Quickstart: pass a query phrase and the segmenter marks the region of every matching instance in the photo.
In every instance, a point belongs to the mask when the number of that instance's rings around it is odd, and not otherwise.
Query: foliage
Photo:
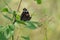
[[[15,23],[21,24],[25,25],[25,27],[33,30],[35,29],[40,25],[41,27],[41,25],[39,22],[29,21],[24,22],[26,21],[22,21],[20,20],[20,16],[19,14],[18,16],[16,11],[11,11],[11,9],[5,8],[3,7],[1,11],[2,12],[6,12],[10,14],[12,14],[13,18],[11,18],[8,16],[3,14],[4,17],[8,19],[12,22],[11,25],[4,26],[0,26],[0,40],[8,40],[12,35],[13,37],[15,27],[14,26],[13,22],[16,18],[16,22]],[[24,38],[26,40],[30,40],[29,37],[26,37],[22,36],[22,38]],[[36,0],[39,5],[41,2],[41,0]],[[4,3],[7,5],[7,3],[5,1]],[[36,27],[36,25],[37,25],[37,26]]]
[[[8,8],[4,8],[3,7],[2,12],[8,12]]]
[[[30,38],[28,37],[22,36],[20,36],[26,40],[30,40]]]
[[[34,0],[38,3],[36,4],[41,4],[41,0]]]
[[[0,32],[0,40],[7,40],[6,37],[5,37],[3,32]]]
[[[25,21],[21,21],[19,18],[20,18],[20,16],[18,16],[16,11],[11,12],[11,14],[13,15],[13,19],[7,16],[8,16],[3,14],[4,17],[10,20],[10,21],[13,21],[15,16],[16,17],[16,21],[17,23],[22,24],[26,26],[26,28],[29,28],[29,29],[36,29],[37,28],[36,25],[42,25],[40,23],[37,22],[34,22],[34,21],[26,21],[26,22]],[[8,25],[7,27],[2,27],[2,26],[0,26],[0,32],[3,32],[4,34],[3,37],[6,38],[6,40],[11,37],[13,34],[14,33],[14,28],[16,28],[14,27],[14,24],[11,25]],[[10,12],[8,8],[5,8],[1,10],[1,12],[6,12],[10,14]],[[29,40],[29,38],[28,37],[23,37],[25,40]],[[2,34],[1,34],[1,37],[2,37]],[[16,16],[17,16],[17,17]],[[12,22],[13,23],[13,22]]]
[[[8,38],[9,38],[13,35],[14,31],[14,26],[13,25],[9,25],[6,27],[0,26],[0,40],[8,40]]]

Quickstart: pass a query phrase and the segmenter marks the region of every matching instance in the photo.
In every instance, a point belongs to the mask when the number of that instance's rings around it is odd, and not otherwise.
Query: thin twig
[[[19,11],[22,1],[22,0],[19,2],[19,4],[17,10],[18,11]]]
[[[19,11],[21,4],[22,0],[19,2],[19,3],[17,11],[19,12]],[[16,21],[16,17],[15,15],[13,25]],[[12,35],[12,40],[14,40],[14,35]],[[18,39],[17,38],[17,40],[18,40]]]

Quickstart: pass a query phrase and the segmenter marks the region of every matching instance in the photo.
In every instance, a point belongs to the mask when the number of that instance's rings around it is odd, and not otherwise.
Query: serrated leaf
[[[14,20],[12,19],[6,15],[3,15],[3,16],[11,21]]]

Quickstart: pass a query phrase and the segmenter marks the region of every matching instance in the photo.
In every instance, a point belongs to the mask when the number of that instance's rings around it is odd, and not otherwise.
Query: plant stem
[[[22,0],[19,2],[19,3],[17,11],[19,12],[19,11],[21,4]],[[15,24],[16,19],[16,15],[14,18],[14,20],[13,24]],[[12,40],[14,40],[14,35],[12,35]]]
[[[17,11],[18,13],[22,2],[22,0],[20,0]],[[15,15],[13,25],[16,21],[16,15],[15,13],[14,17]]]

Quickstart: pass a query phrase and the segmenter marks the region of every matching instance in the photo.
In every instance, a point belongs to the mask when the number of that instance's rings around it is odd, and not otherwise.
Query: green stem
[[[19,13],[20,5],[21,7],[22,0],[21,0],[18,6],[17,12],[18,11]],[[14,16],[14,20],[13,24],[15,24],[16,19],[16,15],[12,15]],[[12,40],[14,40],[14,35],[12,35]]]

